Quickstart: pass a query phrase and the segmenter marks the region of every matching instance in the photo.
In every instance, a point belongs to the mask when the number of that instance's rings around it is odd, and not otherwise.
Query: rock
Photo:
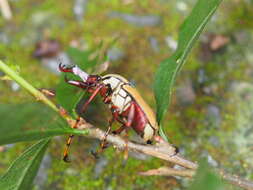
[[[36,45],[35,49],[33,53],[33,56],[37,58],[49,58],[54,57],[58,55],[60,51],[60,45],[58,41],[53,39],[49,39],[47,40],[43,40],[38,42]]]
[[[183,12],[187,10],[188,8],[187,4],[183,1],[179,1],[176,3],[176,7],[178,10]]]
[[[217,34],[219,35],[215,35],[211,36],[210,43],[210,48],[212,51],[216,51],[220,49],[229,43],[230,39],[227,37],[223,35]]]
[[[179,104],[180,104],[185,106],[191,104],[195,101],[196,97],[196,95],[193,88],[192,83],[190,79],[187,79],[185,83],[176,90],[177,96],[177,100],[178,98]]]
[[[58,68],[59,64],[59,63],[63,63],[65,65],[73,65],[72,61],[71,60],[68,55],[64,52],[60,52],[57,56],[50,58],[43,58],[42,61],[42,65],[49,69],[52,72],[58,75],[60,74],[60,72]]]
[[[7,44],[11,41],[10,40],[6,33],[2,32],[0,32],[0,43]]]
[[[169,47],[170,48],[173,50],[176,50],[178,44],[176,40],[174,40],[171,36],[167,36],[165,39],[165,41]]]
[[[88,2],[88,0],[75,0],[74,4],[73,9],[74,14],[77,20],[78,21],[82,21],[84,17]]]
[[[94,177],[97,178],[99,177],[104,170],[107,165],[108,161],[105,157],[101,157],[101,155],[99,159],[98,159],[94,168]]]
[[[114,47],[112,48],[107,51],[107,55],[109,59],[109,61],[117,61],[121,60],[124,56],[124,53],[121,49]]]
[[[235,31],[233,34],[237,43],[241,45],[243,45],[248,44],[249,40],[249,39],[253,38],[251,37],[251,33],[249,31],[241,30],[239,31]]]
[[[220,109],[215,105],[210,104],[210,105],[207,106],[207,120],[213,125],[217,127],[219,127],[221,122],[221,118]]]
[[[124,13],[116,12],[112,12],[107,15],[111,18],[117,18],[122,19],[122,20],[138,27],[153,26],[157,26],[161,24],[162,22],[162,20],[160,16],[152,15],[137,15]]]
[[[241,161],[243,161],[243,165],[247,167],[244,172],[249,176],[252,174],[253,164],[253,153],[252,149],[253,145],[253,124],[252,126],[253,120],[253,85],[248,82],[232,82],[229,90],[231,95],[230,99],[228,100],[228,104],[234,104],[236,112],[233,113],[234,121],[234,126],[230,126],[235,130],[229,132],[225,134],[226,136],[226,142],[227,149],[232,151],[236,150],[234,158],[240,160],[239,166],[242,168],[241,165],[242,165]]]
[[[201,38],[201,48],[200,57],[202,61],[206,61],[206,62],[211,60],[214,53],[220,53],[223,48],[230,42],[230,38],[224,35],[211,33],[209,33],[207,34]]]
[[[154,37],[150,37],[149,40],[152,50],[156,53],[158,53],[160,49],[159,50],[159,45],[157,39]]]
[[[203,157],[207,159],[207,161],[211,166],[216,167],[218,166],[218,162],[215,160],[213,158],[207,151],[203,151],[201,155],[201,157]]]
[[[207,80],[208,82],[208,77],[206,76],[205,71],[204,69],[199,69],[198,72],[198,79],[197,79],[199,84],[202,84],[206,82]]]
[[[51,166],[51,156],[48,154],[46,154],[43,159],[42,161],[36,177],[35,178],[34,183],[38,190],[43,190],[47,180],[48,176],[47,171],[48,173],[48,170]]]
[[[11,87],[12,91],[16,92],[17,91],[20,89],[20,85],[17,83],[13,81],[11,83]]]
[[[211,136],[209,139],[209,141],[212,145],[217,147],[220,146],[220,142],[217,136]]]

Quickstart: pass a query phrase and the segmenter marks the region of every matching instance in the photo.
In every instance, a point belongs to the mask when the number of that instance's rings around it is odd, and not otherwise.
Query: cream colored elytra
[[[133,87],[131,85],[128,80],[121,76],[116,74],[109,74],[102,77],[103,83],[110,86],[112,89],[112,93],[111,98],[112,104],[118,107],[119,109],[119,113],[121,113],[125,111],[130,105],[133,100],[138,104],[146,116],[148,120],[148,122],[145,126],[143,133],[143,139],[146,141],[151,140],[154,136],[158,129],[158,125],[153,111],[152,110],[143,99],[137,90]],[[111,107],[111,105],[108,106]]]

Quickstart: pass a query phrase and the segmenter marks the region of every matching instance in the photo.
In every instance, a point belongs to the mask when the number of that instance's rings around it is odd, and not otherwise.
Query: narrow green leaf
[[[43,104],[39,103],[25,103],[23,104],[14,105],[8,104],[0,104],[0,145],[3,144],[15,143],[15,142],[36,140],[58,135],[73,133],[73,131],[68,125],[65,120],[64,120],[54,111],[48,107]]]
[[[172,91],[172,87],[174,83],[175,78],[180,69],[183,65],[190,51],[207,23],[218,7],[222,0],[198,0],[197,4],[196,4],[191,13],[186,19],[180,28],[178,46],[176,50],[172,56],[161,63],[156,74],[154,88],[155,95],[157,106],[157,120],[159,124],[160,124],[167,110],[168,104],[169,106]]]
[[[36,175],[42,159],[46,150],[50,140],[48,138],[47,140],[43,140],[32,146],[28,149],[20,156],[15,160],[7,171],[0,179],[0,189],[3,190],[30,190],[32,187],[33,180]]]
[[[201,161],[200,164],[199,168],[192,184],[189,189],[190,190],[218,190],[227,189],[223,187],[225,186],[224,185],[222,181],[209,167],[207,162],[205,161]]]
[[[164,131],[163,130],[162,124],[161,126],[160,124],[159,131],[159,135],[167,142],[169,142],[169,140]]]

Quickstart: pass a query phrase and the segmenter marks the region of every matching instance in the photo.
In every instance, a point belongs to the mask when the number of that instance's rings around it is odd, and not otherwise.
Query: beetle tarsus
[[[60,63],[59,66],[59,70],[62,72],[71,72],[72,74],[73,70],[72,72],[73,67],[67,67],[66,65],[62,65],[62,63]]]
[[[94,157],[95,159],[99,159],[100,157],[99,158],[98,153],[92,150],[91,153]]]
[[[63,158],[63,161],[67,163],[70,163],[70,160],[66,154]]]

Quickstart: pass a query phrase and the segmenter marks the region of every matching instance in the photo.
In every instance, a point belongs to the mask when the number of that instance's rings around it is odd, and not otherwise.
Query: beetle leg
[[[111,133],[115,134],[119,134],[125,129],[131,127],[131,125],[133,121],[135,112],[135,108],[134,104],[131,104],[130,107],[127,117],[127,120],[125,121],[121,121],[123,120],[119,117],[119,113],[118,111],[114,111],[113,114],[113,115],[117,121],[118,121],[123,124],[121,127],[116,130],[115,130]]]
[[[112,117],[109,121],[109,125],[105,134],[101,142],[101,147],[100,145],[101,149],[102,151],[105,147],[106,149],[106,139],[111,130],[111,127],[114,121],[115,121],[114,117]]]
[[[127,143],[128,137],[128,131],[131,126],[134,119],[135,111],[135,105],[132,103],[131,102],[130,108],[127,119],[127,122],[125,123],[126,129],[125,127],[126,131],[125,142],[124,159],[126,160],[128,157],[128,141]]]
[[[87,108],[90,103],[96,96],[99,92],[103,86],[104,85],[100,85],[92,94],[87,101],[86,101],[81,110],[82,113],[86,111]]]
[[[69,162],[68,155],[69,148],[74,136],[72,133],[71,135],[69,135],[66,145],[64,152],[63,159],[65,162]],[[87,109],[87,107],[91,101],[92,101],[99,92],[100,90],[103,86],[101,84],[101,86],[97,88],[85,103],[82,109],[82,113],[83,112]],[[75,123],[72,128],[77,128],[77,126],[80,120],[80,116],[78,116]]]
[[[135,111],[135,105],[132,103],[130,106],[129,113],[128,111],[127,119],[120,128],[114,131],[113,130],[113,134],[120,134],[124,129],[126,132],[125,141],[124,158],[127,159],[128,155],[128,146],[127,144],[128,130],[131,126],[134,119]],[[119,117],[119,114],[116,114],[119,112],[113,112],[114,116],[118,121]]]
[[[78,80],[68,80],[66,76],[65,75],[65,80],[68,84],[81,88],[86,89],[88,86],[88,84],[82,81]]]
[[[114,117],[113,116],[110,120],[109,118],[109,125],[102,140],[101,139],[100,149],[98,151],[94,152],[92,152],[92,155],[97,159],[99,158],[98,154],[102,152],[106,147],[107,149],[106,139],[111,130],[111,127],[114,121],[115,121]]]

